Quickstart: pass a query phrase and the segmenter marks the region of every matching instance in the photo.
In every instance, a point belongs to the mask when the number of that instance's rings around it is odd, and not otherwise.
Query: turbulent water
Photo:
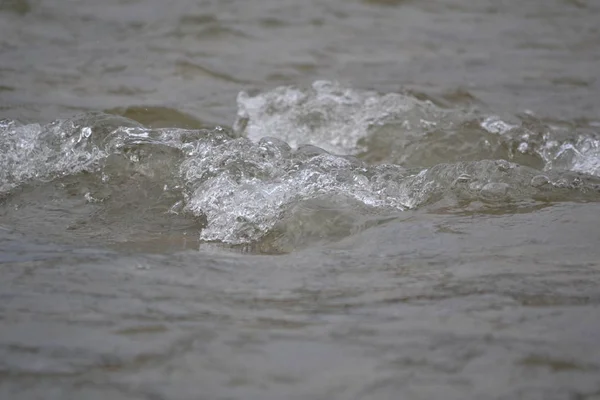
[[[268,1],[192,2],[125,1],[65,3],[13,0],[0,3],[0,218],[0,398],[171,399],[599,399],[600,390],[600,128],[597,72],[600,68],[599,8],[590,2],[564,1],[541,2],[391,1],[272,2]]]

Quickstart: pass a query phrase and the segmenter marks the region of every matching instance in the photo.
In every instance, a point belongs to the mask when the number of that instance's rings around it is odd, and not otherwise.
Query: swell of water
[[[600,269],[599,201],[600,2],[589,0],[420,0],[287,0],[136,0],[78,1],[0,0],[0,120],[0,152],[0,399],[328,399],[491,399],[598,400],[600,393]]]
[[[263,251],[287,251],[316,242],[338,240],[407,210],[428,207],[484,212],[558,201],[597,201],[600,196],[599,140],[596,132],[543,123],[530,116],[515,117],[509,122],[476,110],[468,111],[443,108],[406,94],[365,92],[321,80],[309,88],[283,87],[251,96],[243,92],[238,96],[238,116],[232,130],[218,127],[211,130],[149,129],[127,118],[102,114],[88,114],[42,126],[4,119],[0,125],[0,190],[5,218],[11,218],[19,207],[26,207],[34,197],[53,196],[56,203],[79,209],[79,219],[101,215],[103,221],[128,222],[130,240],[148,228],[139,222],[151,220],[158,226],[175,221],[186,231],[196,231],[200,241],[234,245],[249,244]],[[83,232],[77,224],[71,221],[70,230]],[[94,232],[94,224],[83,231]]]

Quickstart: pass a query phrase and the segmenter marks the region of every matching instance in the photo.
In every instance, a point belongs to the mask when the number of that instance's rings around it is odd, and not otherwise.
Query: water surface
[[[600,8],[591,1],[467,1],[463,0],[201,1],[113,0],[102,2],[7,0],[0,5],[0,397],[15,399],[282,399],[600,399],[600,285],[600,134],[599,130]]]

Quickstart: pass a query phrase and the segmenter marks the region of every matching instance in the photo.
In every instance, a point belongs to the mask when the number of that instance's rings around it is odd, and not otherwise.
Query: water
[[[600,79],[600,8],[592,1],[502,1],[429,0],[419,2],[386,0],[293,2],[289,1],[63,1],[3,0],[0,11],[0,399],[174,399],[600,399],[600,371],[600,229]]]

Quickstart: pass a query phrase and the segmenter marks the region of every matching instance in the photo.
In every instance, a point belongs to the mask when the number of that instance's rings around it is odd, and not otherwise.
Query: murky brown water
[[[592,1],[341,0],[287,1],[251,0],[162,2],[157,0],[57,1],[0,0],[0,399],[600,399],[600,58],[600,6]]]

